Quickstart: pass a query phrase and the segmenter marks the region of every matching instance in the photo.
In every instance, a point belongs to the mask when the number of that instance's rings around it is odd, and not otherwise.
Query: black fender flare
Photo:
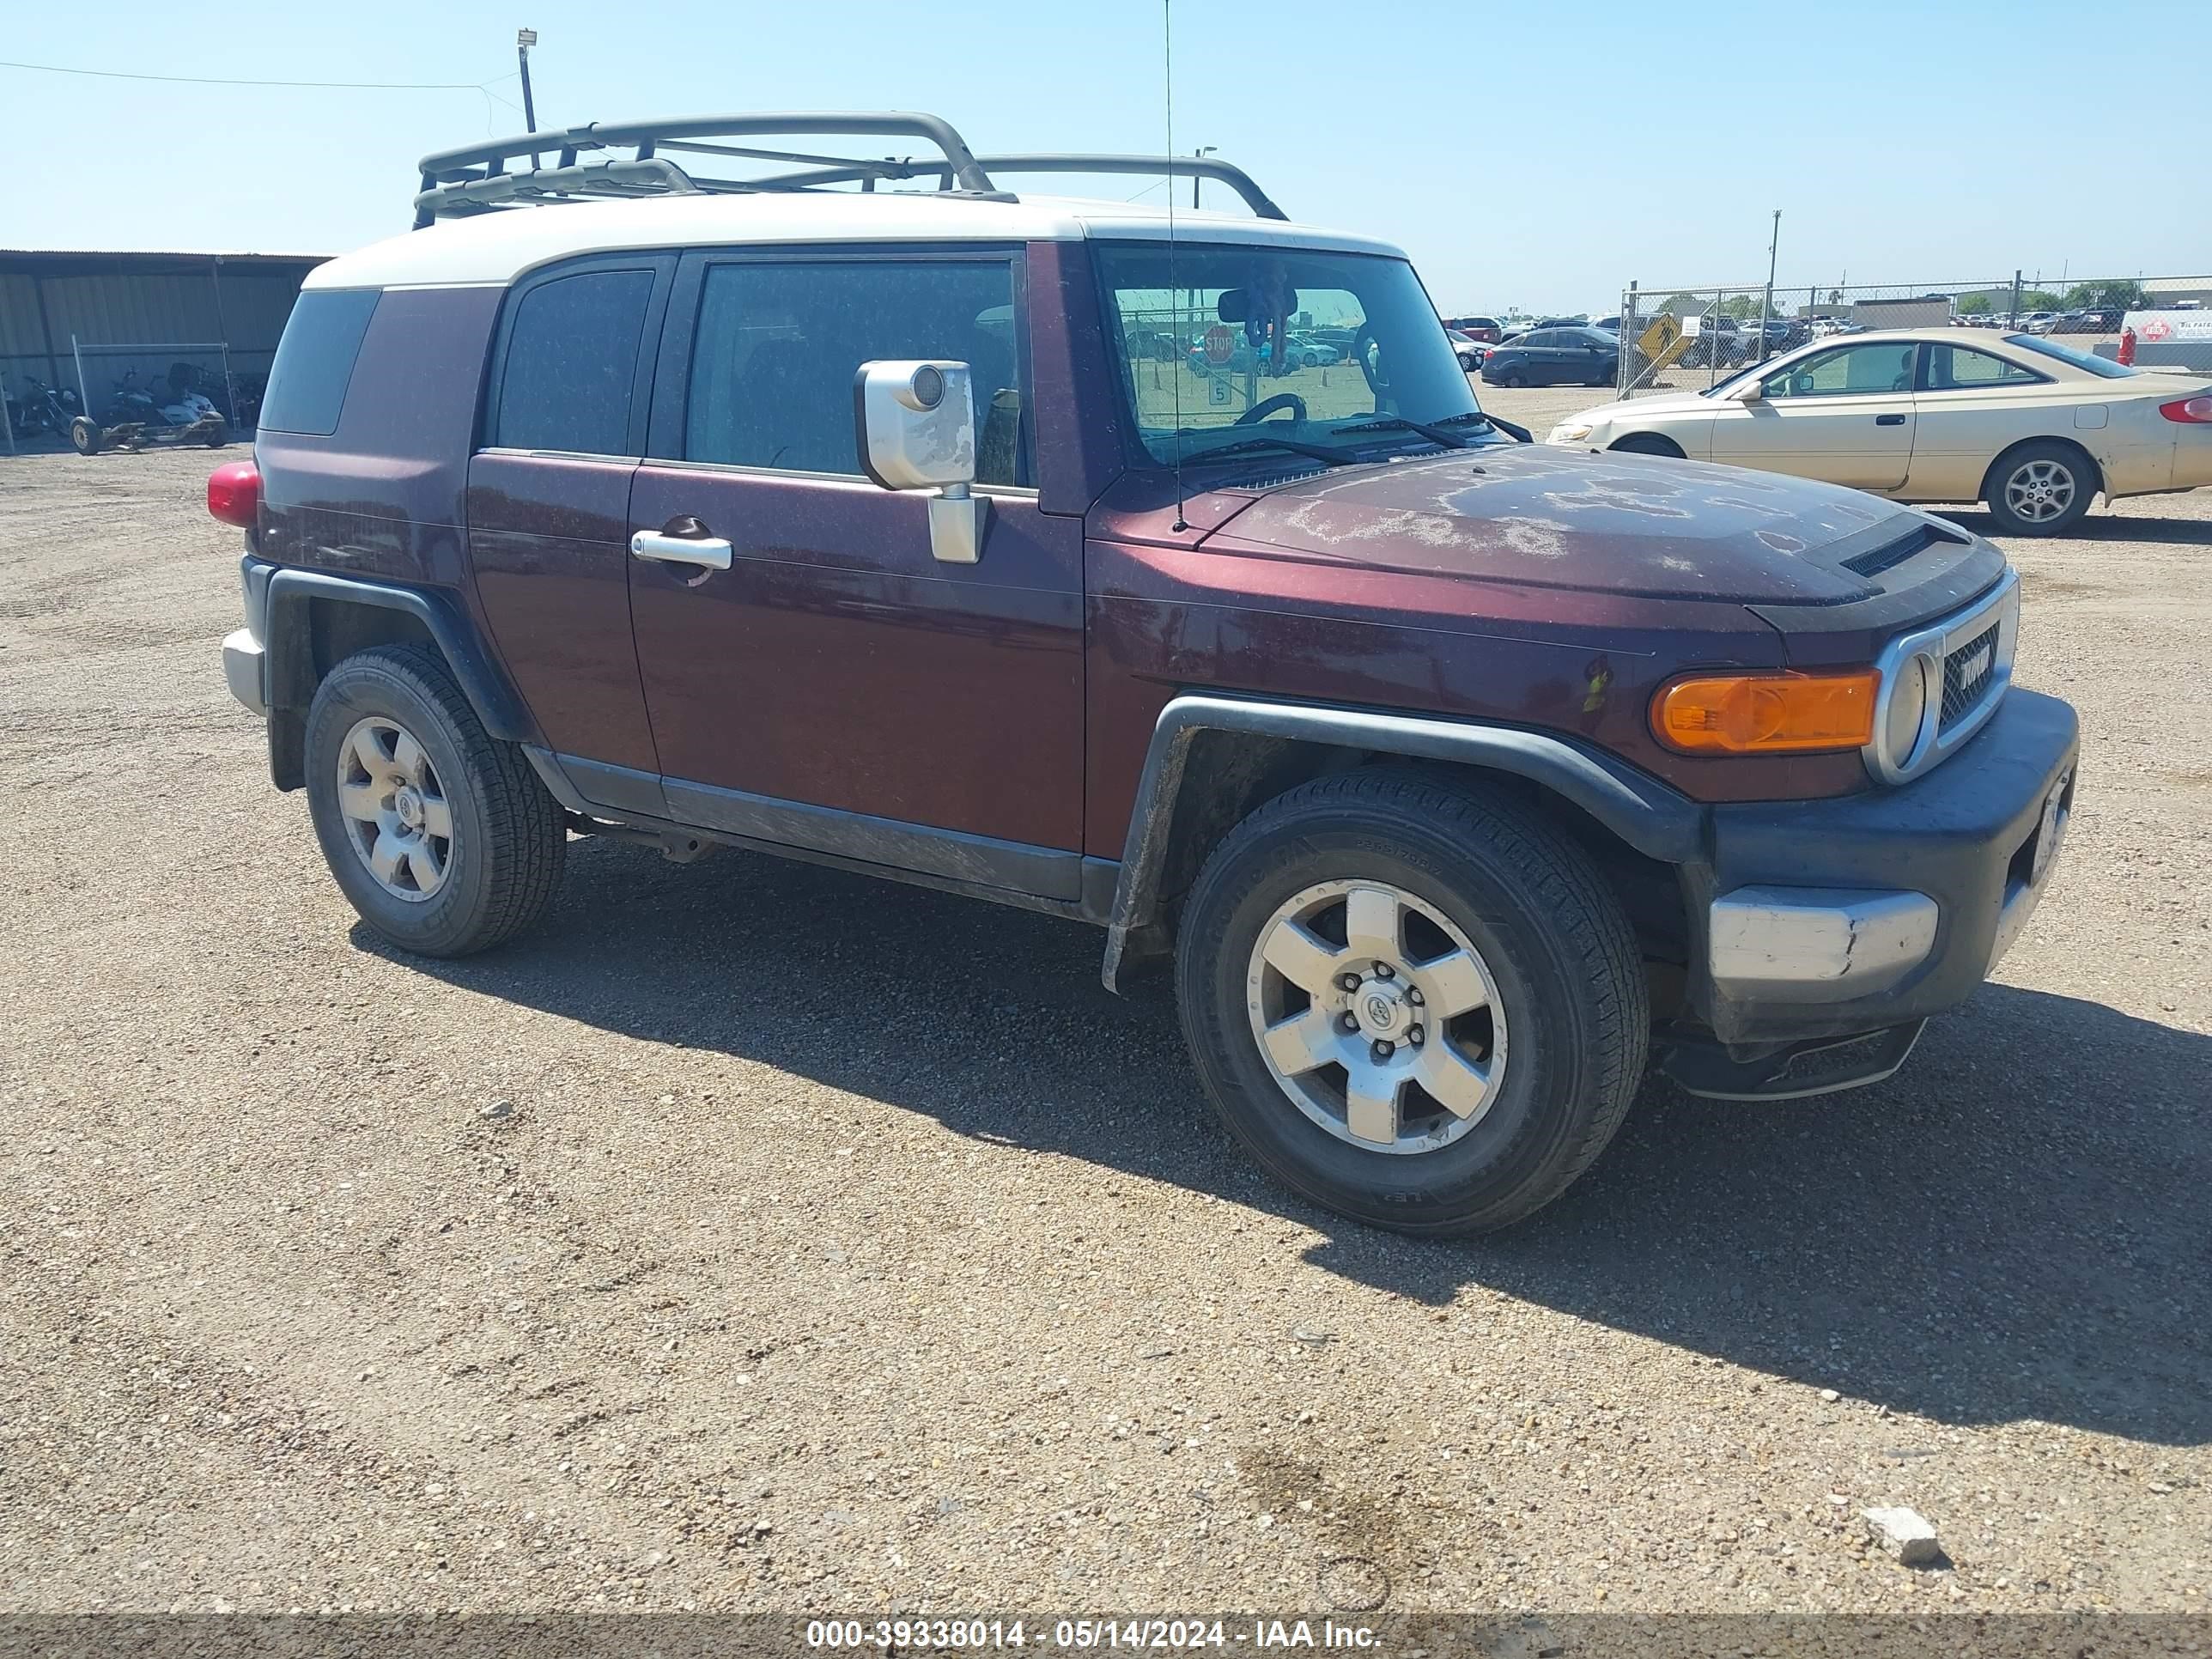
[[[1172,698],[1159,714],[1139,780],[1108,923],[1102,980],[1115,991],[1132,934],[1157,920],[1161,901],[1159,888],[1192,741],[1203,732],[1228,732],[1468,765],[1526,778],[1567,799],[1640,854],[1674,866],[1698,862],[1705,856],[1707,814],[1699,805],[1655,778],[1579,740],[1517,728],[1453,719],[1262,699],[1197,694]]]
[[[316,682],[309,617],[310,605],[319,600],[392,610],[413,617],[427,629],[484,728],[494,738],[516,742],[537,742],[539,736],[525,707],[457,600],[442,592],[284,566],[277,569],[268,583],[262,638],[267,656],[266,691],[270,709],[303,710],[312,700]]]

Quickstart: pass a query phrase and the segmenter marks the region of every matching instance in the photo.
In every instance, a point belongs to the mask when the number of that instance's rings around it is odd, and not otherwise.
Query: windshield
[[[1386,450],[1437,446],[1414,425],[1446,426],[1471,443],[1493,439],[1431,303],[1407,263],[1388,257],[1267,246],[1150,242],[1095,244],[1123,387],[1146,450],[1164,465],[1197,460],[1236,443],[1243,454],[1255,438],[1299,445],[1315,459],[1355,460]]]
[[[2106,378],[2127,378],[2138,372],[2135,368],[2095,355],[2057,343],[2043,337],[2024,334],[2009,334],[2002,337],[2006,343],[2032,350]]]

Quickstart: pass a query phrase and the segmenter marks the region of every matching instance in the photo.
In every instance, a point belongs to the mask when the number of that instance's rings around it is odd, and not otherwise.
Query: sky
[[[1628,281],[1652,289],[1764,279],[1772,210],[1781,209],[1778,282],[1957,285],[2026,270],[2029,277],[2212,273],[2212,185],[2199,100],[2177,70],[2212,62],[2212,4],[2204,0],[2108,0],[2104,5],[1899,3],[1511,6],[1424,0],[1172,0],[1174,146],[1212,145],[1250,172],[1294,219],[1382,237],[1408,250],[1442,312],[1612,312]],[[405,228],[421,154],[522,129],[514,30],[538,31],[531,65],[540,125],[767,108],[926,108],[949,118],[978,150],[1163,150],[1170,127],[1162,0],[853,0],[767,6],[747,0],[380,0],[374,6],[228,0],[217,9],[131,0],[64,6],[14,0],[0,33],[0,58],[77,69],[270,80],[455,83],[453,89],[408,91],[163,84],[0,69],[0,110],[23,140],[0,188],[0,246],[338,252]]]

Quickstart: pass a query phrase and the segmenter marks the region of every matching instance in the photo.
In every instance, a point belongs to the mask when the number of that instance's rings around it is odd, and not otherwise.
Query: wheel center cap
[[[1352,1010],[1363,1033],[1371,1039],[1395,1041],[1412,1024],[1412,1010],[1401,982],[1370,978],[1351,996]]]
[[[423,812],[422,800],[417,792],[410,787],[404,786],[395,792],[394,808],[402,823],[410,829],[419,828],[422,823]]]

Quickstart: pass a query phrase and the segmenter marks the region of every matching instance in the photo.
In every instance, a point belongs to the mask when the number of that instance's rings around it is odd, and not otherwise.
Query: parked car
[[[1310,368],[1331,366],[1341,361],[1343,354],[1336,346],[1310,333],[1292,333],[1288,336],[1291,350],[1291,361],[1295,367]]]
[[[1474,340],[1485,344],[1495,344],[1503,338],[1504,326],[1496,317],[1475,315],[1444,319],[1447,327],[1460,331]]]
[[[2049,333],[2055,327],[2058,320],[2058,313],[2048,310],[2035,310],[2024,314],[2020,325],[2025,331],[2039,334]]]
[[[1158,210],[1009,194],[941,119],[872,115],[853,141],[874,151],[888,134],[940,147],[947,186],[932,193],[823,191],[802,173],[714,191],[698,161],[790,116],[595,125],[600,146],[690,145],[681,193],[626,156],[533,171],[534,133],[423,157],[416,231],[318,266],[291,312],[266,393],[256,456],[209,479],[210,511],[245,530],[244,625],[222,645],[228,686],[262,723],[273,784],[301,790],[330,872],[370,933],[402,951],[453,957],[497,945],[545,916],[573,835],[612,837],[688,860],[723,844],[1098,924],[1107,986],[1168,964],[1200,1085],[1234,1135],[1297,1193],[1365,1221],[1426,1235],[1496,1227],[1528,1215],[1574,1181],[1620,1125],[1648,1062],[1708,1095],[1789,1098],[1888,1075],[1929,1016],[1965,1001],[2039,900],[2074,799],[2075,716],[2064,702],[2008,685],[2020,584],[1995,546],[1923,514],[1818,483],[1700,475],[1654,458],[1524,447],[1482,412],[1409,263],[1389,245],[1263,216],[1166,240]],[[1014,1065],[973,1082],[979,1119],[1015,1135],[1059,1103],[1020,1101],[1022,1051],[1049,1039],[1048,988],[965,979],[968,945],[890,930],[866,975],[826,964],[805,913],[771,905],[752,920],[790,954],[774,985],[661,985],[706,1030],[743,998],[739,1038],[768,1018],[870,1026],[872,978],[926,975],[950,1021],[984,1021]],[[1172,289],[1206,294],[1223,325],[1249,326],[1318,301],[1362,315],[1377,379],[1195,406],[1127,334]],[[597,963],[583,929],[558,960],[588,1004]],[[743,1145],[706,1135],[697,1152],[744,1181]],[[258,880],[289,882],[289,858],[267,848]],[[814,117],[807,148],[836,142],[838,118]],[[586,200],[605,167],[629,195]]]
[[[1488,352],[1492,348],[1455,329],[1447,329],[1446,333],[1462,368],[1471,373],[1480,368]]]
[[[1482,378],[1487,383],[1511,387],[1563,384],[1610,386],[1617,381],[1620,349],[1617,337],[1581,324],[1570,327],[1540,327],[1491,349],[1480,365]]]
[[[2015,332],[1965,343],[1946,329],[1872,332],[1840,345],[1820,341],[1694,395],[1650,398],[1590,410],[1559,424],[1549,435],[1553,444],[1709,459],[1854,486],[1909,502],[1984,501],[2000,531],[2021,535],[2063,533],[2080,520],[2098,493],[2112,499],[2212,485],[2212,385],[2163,373],[2142,373],[2039,336]]]

